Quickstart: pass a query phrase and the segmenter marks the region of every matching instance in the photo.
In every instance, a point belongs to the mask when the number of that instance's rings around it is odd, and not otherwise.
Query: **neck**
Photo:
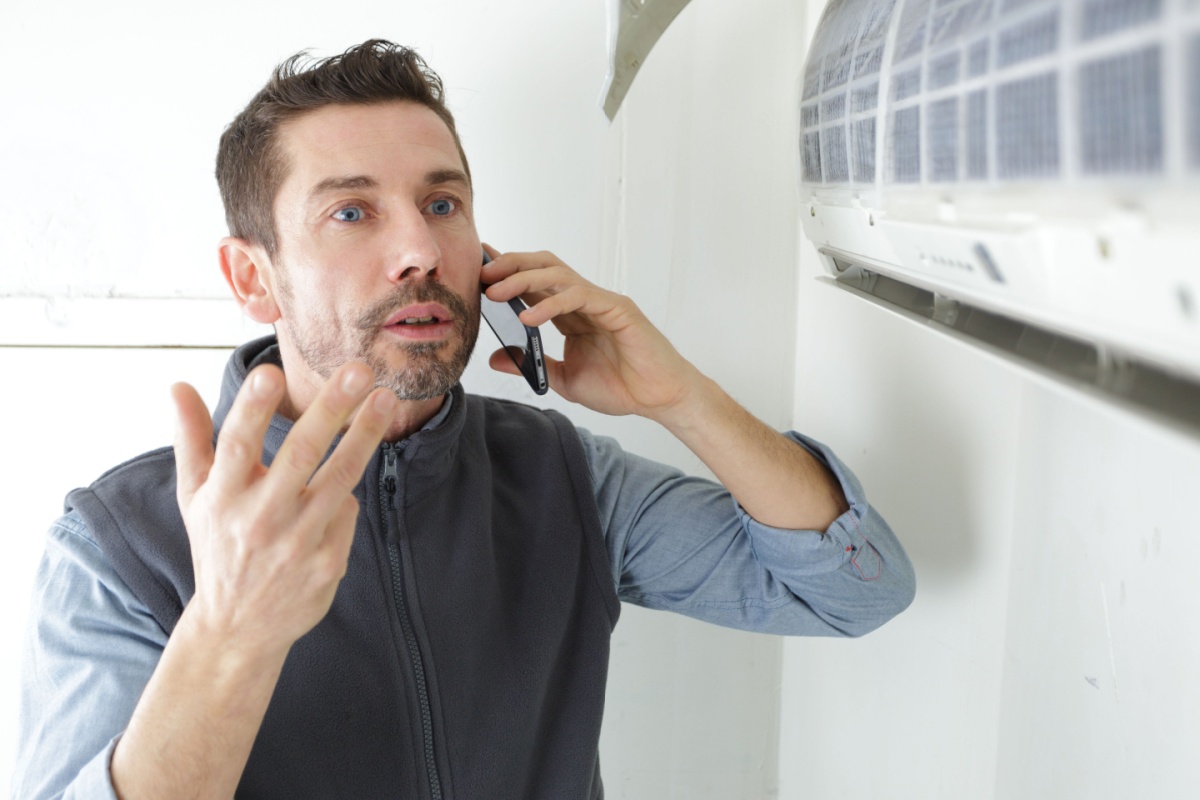
[[[408,437],[419,430],[435,416],[448,398],[444,395],[433,399],[424,401],[406,400],[400,401],[398,410],[392,424],[384,436],[382,441],[395,442]]]

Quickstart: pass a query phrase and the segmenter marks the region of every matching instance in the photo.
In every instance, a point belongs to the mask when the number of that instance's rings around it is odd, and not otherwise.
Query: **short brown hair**
[[[324,106],[339,104],[367,105],[395,101],[411,101],[428,107],[445,122],[454,140],[469,179],[470,173],[452,114],[445,105],[442,80],[415,51],[381,39],[372,39],[331,57],[313,61],[306,50],[287,59],[276,68],[270,80],[225,130],[220,139],[216,172],[230,234],[263,246],[272,257],[278,248],[273,212],[274,200],[290,168],[278,145],[277,129],[283,123]]]

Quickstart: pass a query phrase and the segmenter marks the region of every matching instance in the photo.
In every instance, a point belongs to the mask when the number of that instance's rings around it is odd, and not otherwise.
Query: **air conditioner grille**
[[[1116,172],[1158,172],[1162,170],[1164,159],[1163,113],[1161,91],[1161,46],[1154,45],[1137,51],[1107,57],[1083,64],[1080,71],[1081,153],[1081,169],[1087,173],[1104,174]]]
[[[807,184],[942,184],[958,182],[1071,181],[1125,175],[1149,179],[1200,172],[1200,3],[1195,0],[830,0],[816,33],[805,70],[801,107],[802,181]],[[1186,109],[1182,114],[1168,115],[1171,106]]]

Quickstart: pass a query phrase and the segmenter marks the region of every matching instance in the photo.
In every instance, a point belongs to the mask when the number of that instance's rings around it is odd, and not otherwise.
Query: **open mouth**
[[[437,303],[422,303],[408,306],[397,311],[384,323],[384,329],[394,335],[409,340],[426,340],[441,339],[448,335],[455,328],[454,318],[444,305]]]
[[[435,316],[424,316],[420,317],[410,317],[402,319],[394,324],[404,326],[424,326],[441,323],[447,321]]]
[[[384,323],[384,327],[399,326],[417,327],[421,326],[441,324],[450,322],[452,318],[450,313],[444,305],[436,302],[410,304],[395,311]]]

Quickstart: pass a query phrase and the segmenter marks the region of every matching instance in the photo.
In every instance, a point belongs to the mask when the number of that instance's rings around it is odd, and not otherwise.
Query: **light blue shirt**
[[[624,601],[650,608],[673,611],[718,624],[767,633],[858,636],[877,627],[908,606],[916,589],[912,566],[889,525],[868,505],[856,476],[824,446],[795,432],[787,435],[826,463],[840,482],[850,508],[824,532],[774,529],[750,518],[721,486],[624,451],[615,440],[581,430],[618,595]],[[110,755],[163,651],[168,636],[112,568],[80,518],[68,513],[52,525],[37,575],[24,653],[19,744],[12,790],[13,798],[78,798],[116,800],[109,775]],[[437,427],[448,412],[448,403],[425,427]]]

